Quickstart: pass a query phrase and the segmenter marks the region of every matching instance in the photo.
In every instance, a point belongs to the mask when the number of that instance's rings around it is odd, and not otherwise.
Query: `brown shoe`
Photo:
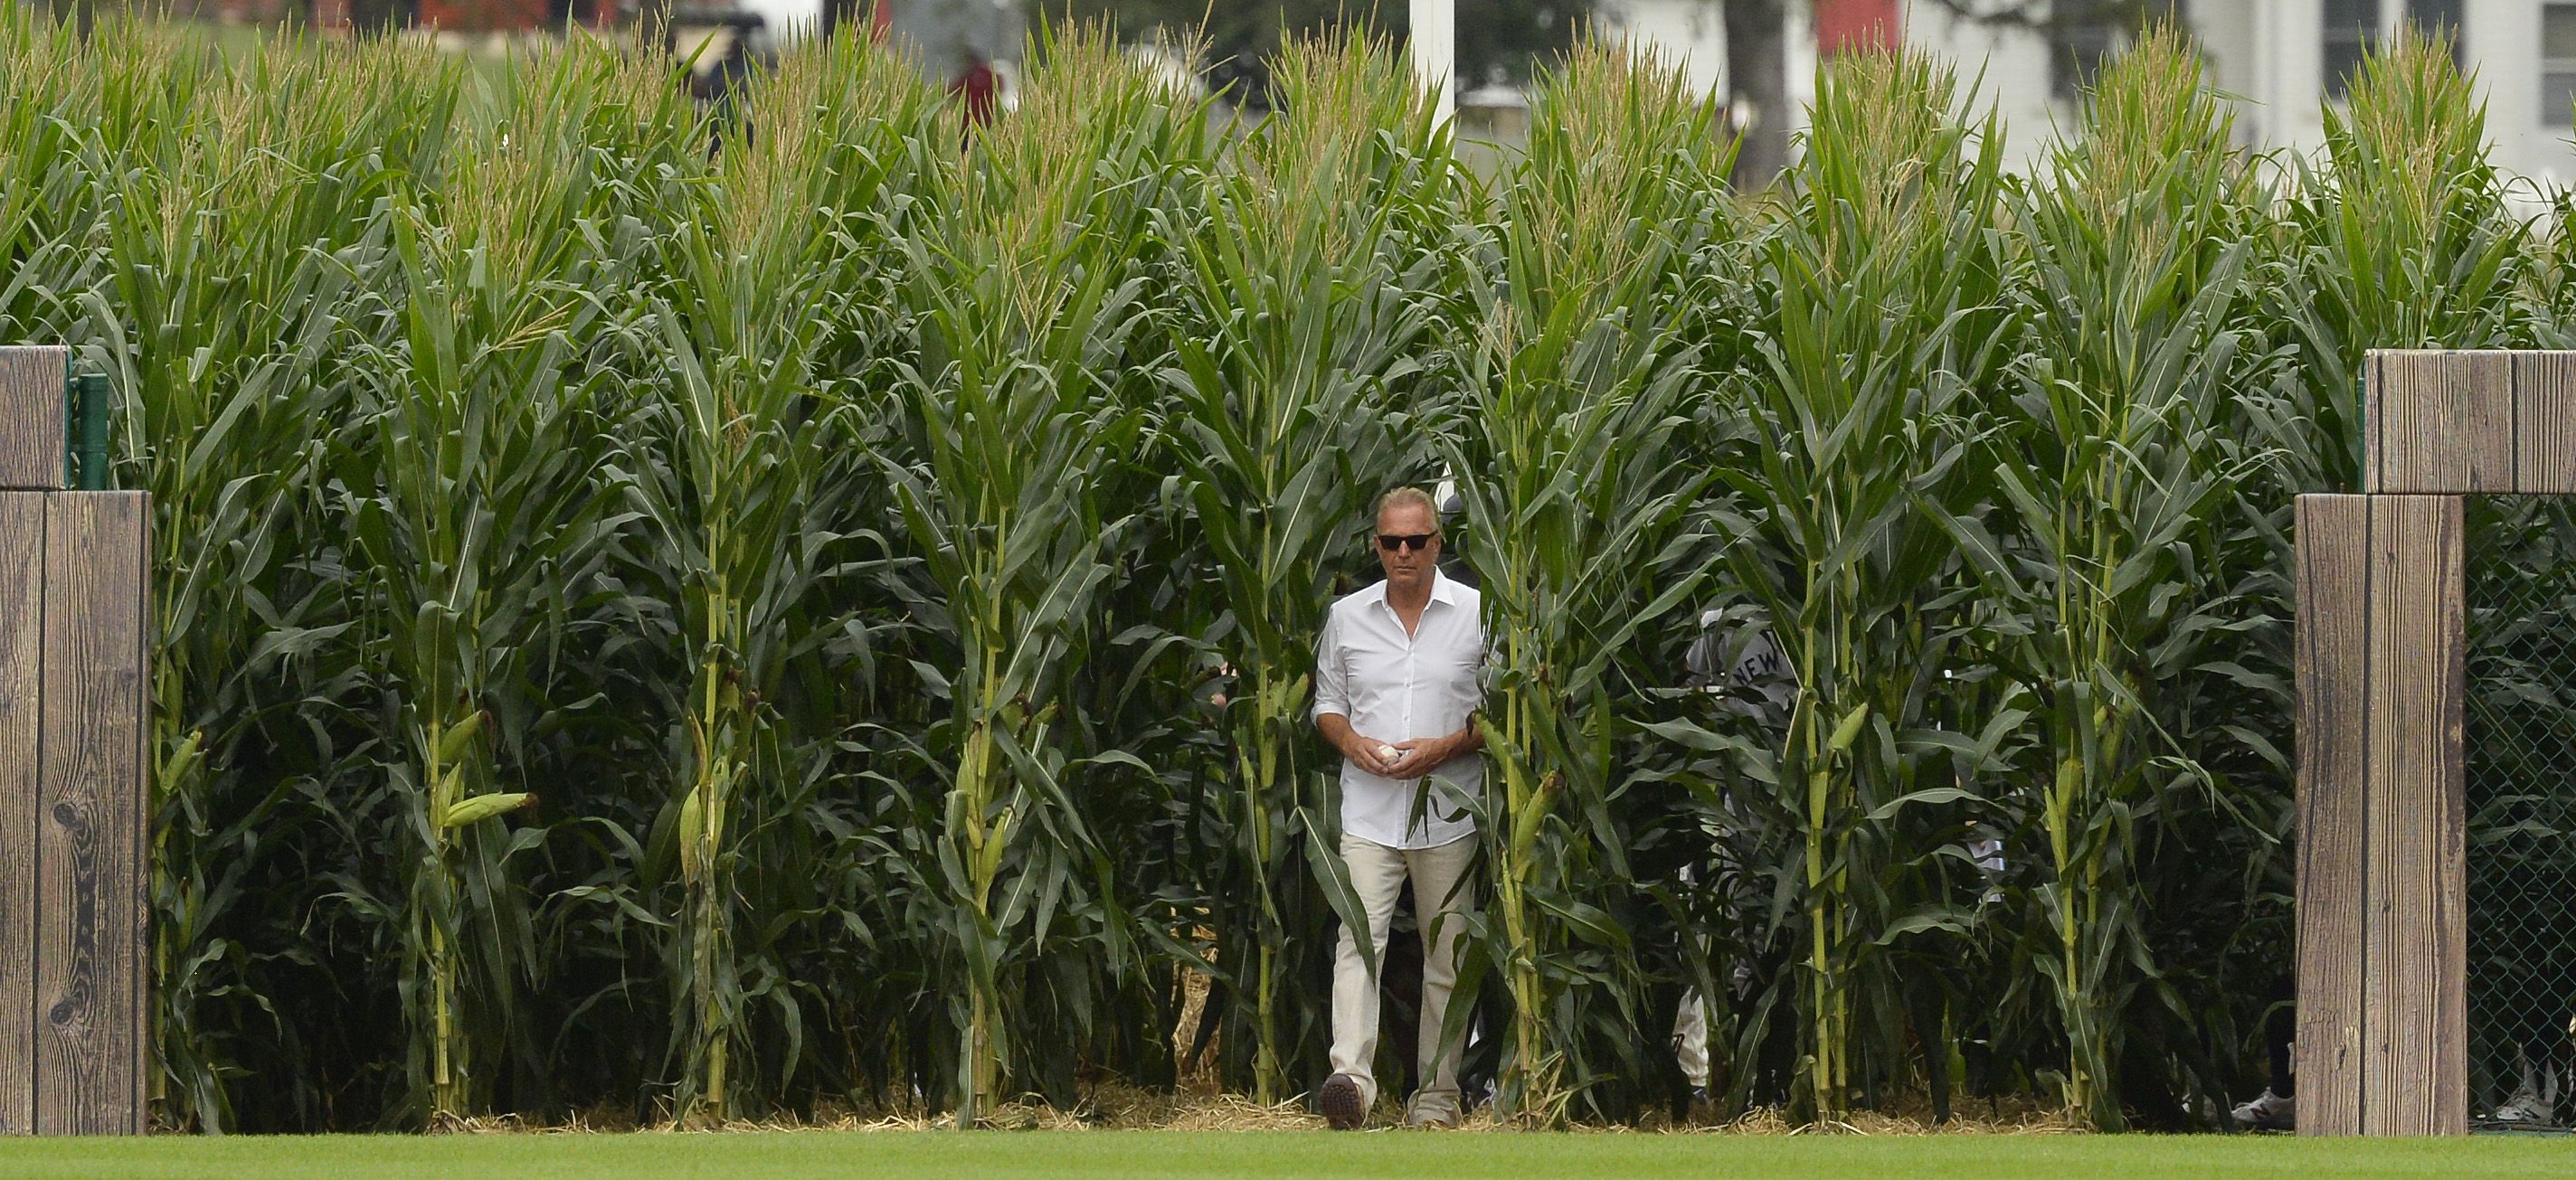
[[[1327,1080],[1318,1092],[1316,1106],[1333,1130],[1346,1130],[1357,1128],[1365,1121],[1366,1111],[1361,1089],[1352,1077],[1337,1074]]]

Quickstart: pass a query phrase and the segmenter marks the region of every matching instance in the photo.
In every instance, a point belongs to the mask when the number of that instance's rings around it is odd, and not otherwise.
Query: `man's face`
[[[1439,526],[1436,516],[1429,508],[1415,504],[1395,504],[1382,511],[1377,520],[1377,554],[1392,589],[1415,590],[1429,585],[1441,550]],[[1400,543],[1392,551],[1385,545],[1388,537],[1429,537],[1419,549]]]

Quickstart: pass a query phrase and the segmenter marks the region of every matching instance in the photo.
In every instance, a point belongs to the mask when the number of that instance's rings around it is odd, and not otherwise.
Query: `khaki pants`
[[[1688,1082],[1694,1087],[1704,1089],[1708,1086],[1711,1074],[1706,1006],[1697,988],[1689,988],[1683,994],[1676,1017],[1673,1045],[1676,1062]]]
[[[1409,876],[1414,888],[1415,912],[1423,928],[1424,960],[1417,1054],[1422,1083],[1409,1108],[1409,1118],[1455,1121],[1460,1113],[1457,1076],[1460,1045],[1439,1043],[1456,974],[1457,953],[1467,914],[1473,911],[1472,886],[1463,881],[1477,845],[1472,836],[1428,849],[1397,850],[1345,834],[1339,847],[1369,926],[1371,945],[1382,957],[1399,890]],[[1374,1105],[1379,1091],[1372,1072],[1379,1032],[1381,987],[1347,926],[1340,935],[1332,998],[1332,1069],[1358,1081],[1365,1104]]]

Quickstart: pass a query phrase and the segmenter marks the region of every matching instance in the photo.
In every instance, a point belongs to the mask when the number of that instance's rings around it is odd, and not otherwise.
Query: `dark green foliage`
[[[1209,1085],[1290,1102],[1323,1072],[1337,814],[1332,765],[1306,718],[1315,627],[1328,600],[1369,579],[1367,504],[1389,484],[1453,478],[1467,507],[1449,526],[1489,605],[1485,901],[1456,1018],[1485,1022],[1469,1067],[1529,1119],[1638,1119],[1678,1096],[1666,1042],[1685,987],[1710,1016],[1719,1104],[1822,1116],[1911,1098],[2034,1097],[2098,1126],[2206,1120],[2254,1082],[2287,930],[2287,511],[2294,491],[2348,486],[2358,450],[2350,380],[2369,345],[2560,343],[2576,335],[2560,210],[2518,221],[2482,153],[2480,111],[2439,48],[2410,41],[2365,69],[2320,161],[2243,153],[2179,44],[2161,38],[2108,71],[2067,141],[2021,176],[1955,79],[1918,57],[1847,55],[1824,79],[1803,161],[1776,195],[1742,200],[1724,187],[1734,145],[1671,71],[1584,46],[1545,82],[1527,156],[1487,185],[1454,162],[1395,51],[1358,33],[1281,50],[1277,111],[1228,123],[1086,31],[1044,42],[1014,114],[975,130],[863,41],[805,46],[745,92],[722,137],[663,73],[580,41],[481,80],[415,47],[284,43],[229,61],[160,26],[123,24],[86,43],[17,7],[0,21],[0,339],[72,343],[120,399],[115,477],[156,497],[154,958],[161,1121],[201,1129],[361,1128],[498,1112],[719,1120],[850,1104],[978,1114],[1028,1094],[1070,1107],[1097,1081]],[[1684,683],[1695,642],[1740,655],[1754,629],[1775,635],[1795,680]]]

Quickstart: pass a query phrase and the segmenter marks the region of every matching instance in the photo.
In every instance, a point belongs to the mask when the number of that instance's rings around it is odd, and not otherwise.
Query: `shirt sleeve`
[[[1318,718],[1328,713],[1349,716],[1350,710],[1347,687],[1340,652],[1340,620],[1338,611],[1328,611],[1325,623],[1319,635],[1313,680],[1315,695],[1312,716]]]

